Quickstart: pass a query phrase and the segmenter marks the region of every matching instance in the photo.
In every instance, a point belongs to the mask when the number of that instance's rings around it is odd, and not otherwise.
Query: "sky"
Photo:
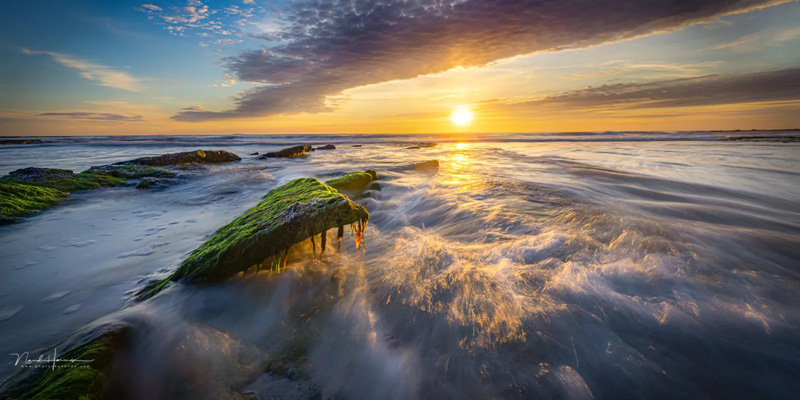
[[[6,0],[0,20],[0,136],[212,134],[520,132],[775,129],[800,128],[800,2],[779,0],[282,0],[177,1]]]

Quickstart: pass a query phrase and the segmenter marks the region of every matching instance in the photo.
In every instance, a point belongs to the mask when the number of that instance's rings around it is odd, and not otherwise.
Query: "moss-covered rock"
[[[184,280],[193,282],[222,281],[267,259],[275,266],[292,245],[333,228],[357,223],[357,237],[358,241],[369,217],[367,210],[333,188],[313,178],[299,178],[268,192],[263,201],[229,224],[217,231],[213,237],[189,255],[172,276],[172,280]]]
[[[353,172],[346,175],[328,180],[326,184],[338,190],[353,192],[363,190],[368,186],[373,179],[373,175],[368,172]]]
[[[21,218],[32,215],[49,208],[66,199],[68,194],[55,189],[9,182],[0,182],[0,224],[7,224],[12,223]]]
[[[298,178],[270,191],[260,203],[232,222],[217,231],[213,237],[191,253],[171,276],[150,282],[137,293],[137,301],[154,296],[168,286],[171,281],[204,282],[220,282],[254,266],[260,267],[266,263],[272,268],[285,264],[288,247],[338,226],[339,241],[343,237],[344,226],[349,224],[354,227],[357,245],[360,242],[369,217],[367,210],[333,188],[313,178]],[[324,252],[326,244],[326,235],[322,234],[320,243]]]
[[[430,160],[428,161],[420,162],[408,165],[402,166],[397,169],[401,170],[434,170],[439,168],[439,164],[438,160]]]
[[[0,399],[24,399],[39,400],[62,399],[96,400],[105,399],[110,386],[114,359],[119,350],[128,341],[129,329],[125,326],[102,327],[81,337],[65,354],[56,354],[61,362],[56,364],[59,368],[30,368],[19,373],[6,382],[0,394]],[[67,363],[63,360],[82,360]]]
[[[261,159],[268,158],[293,158],[304,157],[306,152],[313,151],[312,146],[308,145],[300,145],[292,147],[283,149],[279,151],[275,152],[268,152],[260,156]]]
[[[223,163],[228,162],[239,161],[242,159],[235,154],[226,151],[200,150],[178,153],[165,154],[158,156],[140,158],[114,164],[117,165],[134,164],[138,165],[157,166],[196,164]]]
[[[144,178],[137,184],[136,189],[148,189],[152,188],[158,184],[158,180],[154,178],[146,177],[148,178]]]
[[[174,172],[164,169],[145,165],[133,164],[124,164],[120,165],[92,166],[87,172],[97,172],[106,174],[114,177],[128,179],[138,179],[148,177],[157,177],[168,178],[177,176]]]
[[[70,170],[60,169],[30,167],[13,171],[6,176],[0,179],[0,181],[24,184],[55,189],[64,192],[70,192],[78,190],[94,189],[104,186],[115,186],[124,182],[124,179],[118,178],[107,174],[91,171],[87,171],[77,174]]]

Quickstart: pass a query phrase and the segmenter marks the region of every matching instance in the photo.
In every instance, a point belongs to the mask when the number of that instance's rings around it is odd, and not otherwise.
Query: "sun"
[[[469,125],[472,121],[474,116],[472,112],[468,106],[460,105],[455,107],[450,117],[451,120],[455,125],[463,127]]]

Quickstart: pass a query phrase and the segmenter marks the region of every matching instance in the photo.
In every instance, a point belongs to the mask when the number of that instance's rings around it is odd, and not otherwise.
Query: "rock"
[[[98,326],[86,332],[78,333],[60,348],[67,348],[66,352],[57,354],[61,368],[29,368],[23,369],[7,381],[0,396],[4,399],[75,399],[98,400],[106,398],[112,384],[113,362],[116,356],[128,343],[131,329],[126,325],[118,323]],[[88,360],[86,361],[76,361],[72,364],[64,360]],[[38,357],[31,355],[31,359]]]
[[[47,142],[44,141],[39,139],[3,139],[5,140],[0,140],[0,145],[12,145],[33,144],[50,143],[49,141]]]
[[[313,150],[312,146],[308,145],[300,145],[292,147],[283,149],[279,151],[275,152],[270,152],[266,153],[258,158],[296,158],[305,156],[305,153]]]
[[[285,261],[289,247],[304,240],[338,226],[340,239],[345,225],[356,225],[356,244],[360,245],[362,234],[369,217],[367,210],[333,188],[313,178],[298,178],[270,191],[260,203],[232,222],[218,230],[212,238],[191,253],[171,276],[159,281],[152,282],[139,292],[138,299],[144,299],[156,294],[168,285],[169,281],[202,282],[220,282],[254,266],[258,269],[266,263],[271,268],[279,268]],[[326,235],[322,235],[321,245],[324,252]]]
[[[254,156],[256,156],[260,154],[257,152],[252,152],[254,153],[250,153],[249,155]]]
[[[0,224],[7,224],[12,223],[23,217],[29,216],[54,206],[68,197],[67,193],[54,189],[30,185],[7,182],[0,182]]]
[[[177,176],[174,172],[165,169],[136,164],[128,164],[118,165],[97,166],[92,166],[89,171],[101,172],[115,177],[127,179],[138,179],[148,177],[159,177],[168,178]]]
[[[372,173],[364,172],[353,172],[346,175],[328,180],[326,184],[338,190],[354,192],[364,190],[370,183],[373,179]]]
[[[437,143],[429,142],[420,142],[415,145],[406,148],[409,149],[416,149],[433,147],[437,145]]]
[[[314,150],[333,150],[337,148],[332,144],[329,144],[321,147],[318,147]]]
[[[370,174],[370,177],[371,175],[373,181],[379,179],[376,171],[374,170],[369,169],[364,171],[364,172]]]
[[[158,166],[194,164],[200,164],[223,163],[228,162],[239,161],[242,159],[235,154],[226,151],[196,150],[196,151],[177,153],[165,154],[160,156],[140,158],[114,164],[115,165],[135,164],[139,165]]]
[[[416,163],[399,167],[398,170],[423,170],[438,169],[439,165],[438,160],[428,160],[430,161],[420,162]]]
[[[363,146],[359,144],[355,144],[357,145],[352,145],[352,147],[358,147],[359,148]]]
[[[756,142],[779,143],[795,143],[800,142],[800,136],[782,135],[775,135],[765,136],[734,136],[728,137],[723,140],[728,141],[733,141]]]
[[[50,188],[65,192],[98,188],[102,186],[114,186],[122,184],[125,180],[104,173],[90,170],[77,174],[70,170],[45,168],[30,167],[13,171],[6,176],[0,179],[0,181],[18,183]]]
[[[144,178],[137,184],[136,189],[147,189],[151,188],[155,186],[159,183],[159,180],[151,177],[148,177]]]

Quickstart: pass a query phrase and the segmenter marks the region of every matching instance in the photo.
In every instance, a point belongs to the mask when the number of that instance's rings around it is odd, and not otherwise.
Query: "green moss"
[[[86,400],[103,399],[111,381],[112,364],[115,355],[127,336],[127,329],[118,329],[107,332],[100,336],[90,340],[86,343],[58,356],[59,360],[88,360],[84,362],[68,363],[63,362],[59,364],[60,368],[40,368],[32,370],[12,382],[9,386],[3,389],[2,399],[25,399],[38,400],[61,399],[79,399]]]
[[[164,169],[150,166],[134,164],[126,164],[124,165],[115,165],[95,166],[90,168],[87,172],[101,172],[118,178],[131,179],[138,179],[148,177],[158,177],[169,178],[177,175],[173,172]]]
[[[211,239],[190,254],[173,275],[172,280],[182,279],[195,282],[224,280],[239,272],[268,259],[274,261],[283,256],[286,250],[292,245],[333,228],[358,222],[362,228],[369,217],[368,211],[334,189],[313,178],[299,178],[268,192],[263,201],[229,224],[217,231]]]
[[[136,300],[139,301],[147,299],[157,294],[167,287],[172,280],[172,276],[159,280],[153,280],[149,282],[140,290],[138,292],[136,296]]]
[[[121,184],[125,180],[107,174],[95,171],[86,171],[75,175],[71,170],[31,167],[14,171],[3,177],[0,181],[31,185],[55,189],[64,192],[70,192],[79,190],[94,189],[103,186],[115,186]]]
[[[339,190],[352,191],[357,191],[365,189],[367,186],[373,179],[372,175],[368,172],[353,172],[346,175],[328,180],[326,184]]]
[[[10,223],[20,218],[38,213],[55,205],[59,202],[67,198],[67,194],[55,189],[45,188],[36,186],[5,182],[0,182],[0,224]]]

